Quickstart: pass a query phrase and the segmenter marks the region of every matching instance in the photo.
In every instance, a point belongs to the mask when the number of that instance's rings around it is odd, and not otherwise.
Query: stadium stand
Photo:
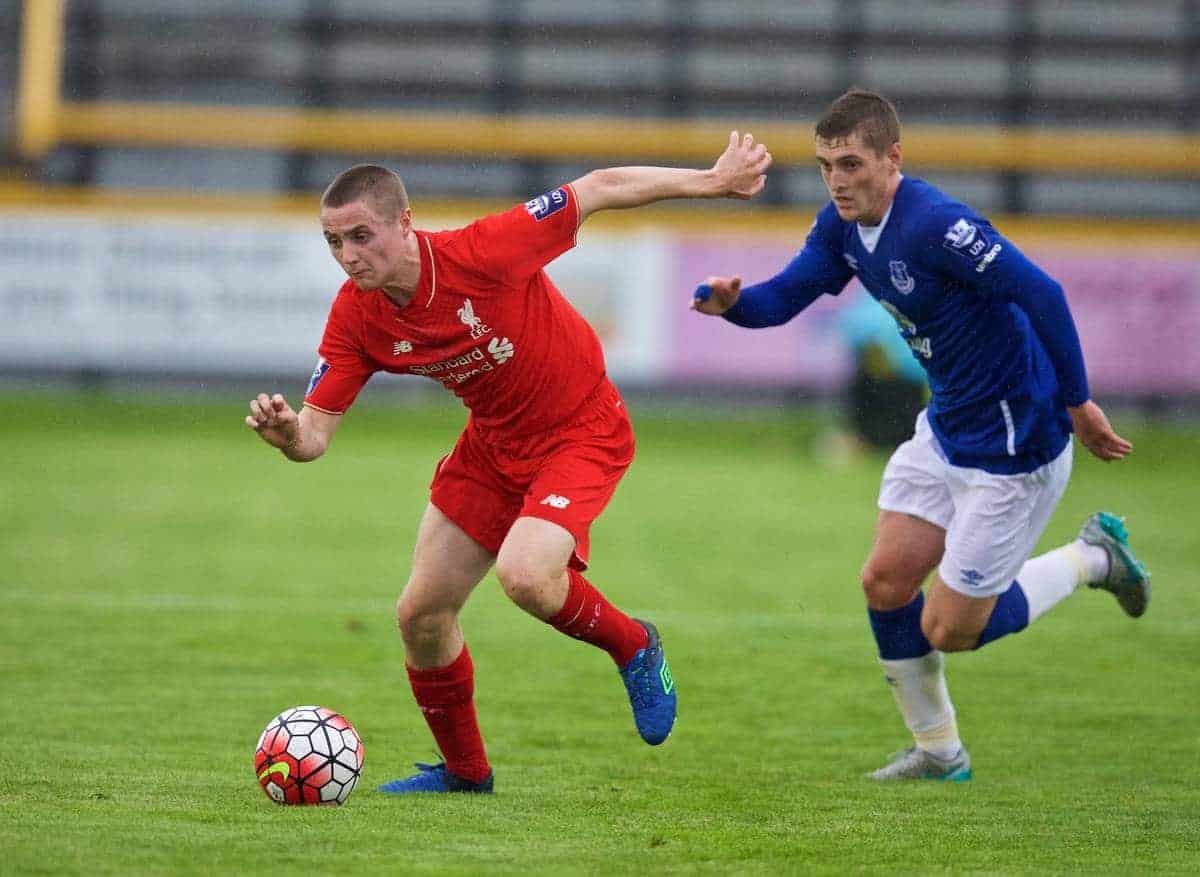
[[[617,160],[692,160],[691,122],[705,133],[737,120],[769,133],[781,166],[769,196],[776,204],[812,206],[823,197],[809,164],[807,123],[829,99],[854,82],[893,96],[908,125],[906,143],[923,176],[954,189],[987,211],[1115,214],[1167,218],[1194,215],[1200,200],[1200,97],[1200,2],[1160,0],[1135,4],[1097,0],[971,2],[922,0],[899,4],[879,0],[749,0],[735,4],[714,0],[446,0],[436,3],[371,0],[263,0],[257,3],[126,0],[80,0],[66,4],[63,97],[56,148],[39,163],[46,181],[120,188],[161,187],[171,181],[189,188],[246,191],[310,191],[323,185],[333,168],[360,157],[402,160],[413,193],[511,199],[555,182],[567,171]]]

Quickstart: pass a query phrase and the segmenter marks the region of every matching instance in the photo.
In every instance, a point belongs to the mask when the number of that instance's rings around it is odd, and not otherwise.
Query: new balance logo
[[[479,339],[484,335],[492,331],[491,328],[484,324],[481,318],[475,315],[472,303],[469,299],[465,299],[463,305],[457,312],[462,323],[468,327],[472,339]]]
[[[393,343],[393,355],[399,355],[409,353],[414,349],[411,343],[407,341],[398,341]]]
[[[565,509],[570,504],[571,500],[565,497],[555,494],[551,494],[541,500],[540,504],[547,505],[557,509]]]
[[[515,351],[514,344],[506,337],[502,338],[494,338],[488,343],[487,348],[496,363],[501,364],[505,362],[513,356]]]

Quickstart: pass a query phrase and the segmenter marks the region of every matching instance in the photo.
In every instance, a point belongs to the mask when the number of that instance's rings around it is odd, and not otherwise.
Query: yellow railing
[[[397,112],[367,112],[244,107],[117,103],[65,103],[58,110],[55,131],[57,140],[91,145],[263,149],[387,155],[434,155],[606,162],[630,159],[693,163],[711,161],[733,127],[748,130],[768,144],[777,160],[792,164],[812,161],[811,124],[756,123],[752,120],[700,121]],[[902,136],[907,161],[915,166],[959,170],[1067,172],[1102,172],[1107,175],[1200,176],[1200,137],[1182,134],[912,126]]]

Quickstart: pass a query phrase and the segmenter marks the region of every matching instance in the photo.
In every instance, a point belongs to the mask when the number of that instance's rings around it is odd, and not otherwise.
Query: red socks
[[[482,782],[491,771],[477,721],[473,698],[473,664],[465,642],[461,654],[447,667],[420,670],[408,667],[407,671],[414,696],[445,760],[448,771],[471,782]]]
[[[407,671],[413,693],[451,773],[472,782],[483,782],[491,771],[478,725],[473,699],[474,687],[474,667],[465,643],[459,655],[449,666],[421,670],[408,667]],[[648,637],[644,627],[611,605],[605,597],[573,569],[568,569],[569,583],[567,598],[561,610],[546,622],[561,632],[603,649],[610,655],[619,667],[624,667],[638,650],[648,646]]]
[[[616,608],[576,570],[568,568],[569,585],[566,600],[561,610],[546,622],[564,634],[601,648],[608,653],[619,667],[624,667],[638,651],[648,645],[648,636],[644,627]]]

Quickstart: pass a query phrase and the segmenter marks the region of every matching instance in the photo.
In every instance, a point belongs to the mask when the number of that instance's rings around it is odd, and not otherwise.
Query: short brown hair
[[[856,87],[847,91],[832,102],[819,118],[815,127],[815,137],[825,140],[835,140],[849,137],[860,131],[863,142],[879,155],[883,155],[892,145],[900,141],[900,123],[894,106],[886,99],[877,93]]]
[[[373,208],[385,219],[392,222],[405,209],[409,207],[409,199],[403,182],[397,173],[385,167],[369,164],[360,164],[343,171],[329,184],[321,198],[321,206],[335,208],[344,206],[360,200],[369,200]]]

